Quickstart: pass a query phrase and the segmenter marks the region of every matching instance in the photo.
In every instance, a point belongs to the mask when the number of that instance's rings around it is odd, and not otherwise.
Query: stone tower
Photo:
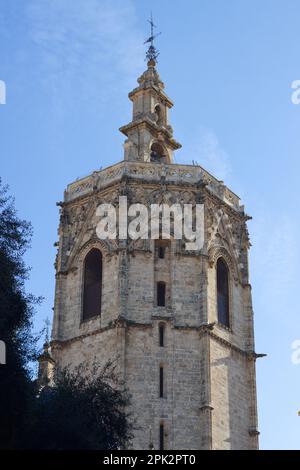
[[[164,91],[164,86],[157,72],[155,57],[150,57],[147,68],[138,80],[138,86],[128,95],[133,104],[132,121],[119,129],[126,136],[123,161],[70,184],[67,188],[60,206],[59,242],[56,263],[56,279],[55,302],[51,347],[52,358],[58,365],[73,367],[83,362],[92,363],[95,358],[104,363],[110,359],[116,359],[119,373],[132,395],[131,408],[138,425],[132,444],[133,449],[241,449],[258,449],[255,365],[257,355],[254,348],[253,315],[248,267],[249,238],[246,223],[248,219],[237,195],[201,167],[173,163],[173,151],[181,147],[173,137],[173,131],[168,121],[168,112],[173,104]],[[96,209],[100,203],[109,203],[118,206],[120,196],[127,196],[128,203],[159,204],[187,203],[204,205],[204,246],[198,251],[185,250],[185,241],[172,237],[168,240],[139,239],[135,240],[99,239],[96,232],[98,220]]]

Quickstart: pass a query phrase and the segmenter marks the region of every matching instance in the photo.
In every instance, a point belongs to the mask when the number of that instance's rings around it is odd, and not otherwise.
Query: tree
[[[25,411],[32,396],[32,385],[28,363],[36,357],[36,340],[32,333],[32,320],[35,304],[40,300],[29,294],[26,294],[24,284],[29,272],[23,261],[23,256],[30,243],[32,231],[30,223],[18,218],[14,205],[14,200],[7,193],[7,187],[3,186],[0,178],[0,338],[6,345],[6,365],[0,365],[0,448],[8,449],[17,447],[21,429],[25,416]]]
[[[55,385],[44,387],[33,404],[30,423],[26,429],[24,447],[34,449],[60,450],[64,449],[105,450],[124,448],[131,439],[132,424],[128,413],[124,409],[129,403],[129,397],[116,375],[114,368],[111,363],[100,369],[95,365],[90,373],[86,375],[86,369],[83,364],[71,372],[67,369],[55,372]]]
[[[125,447],[131,436],[131,425],[125,407],[129,401],[127,393],[118,381],[113,366],[109,364],[97,374],[98,368],[86,377],[84,366],[80,367],[72,373],[66,370],[56,371],[54,386],[46,386],[39,392],[30,370],[30,363],[37,360],[37,343],[39,338],[32,333],[32,323],[35,305],[41,300],[25,292],[25,281],[28,276],[28,271],[23,260],[23,256],[30,243],[32,232],[31,224],[18,218],[14,205],[14,200],[8,194],[0,179],[0,340],[6,344],[6,364],[0,364],[0,449],[30,448],[35,449],[113,449]]]

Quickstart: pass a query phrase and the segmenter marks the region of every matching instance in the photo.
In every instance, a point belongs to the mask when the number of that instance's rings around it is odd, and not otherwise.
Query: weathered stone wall
[[[75,337],[70,341],[61,344],[54,342],[52,349],[52,355],[61,368],[69,368],[72,370],[81,365],[85,365],[87,371],[89,367],[91,368],[94,361],[98,363],[100,367],[105,365],[109,360],[117,360],[120,353],[117,330],[116,328],[108,328],[110,329],[105,329],[100,332],[95,330],[93,334],[88,334],[85,336]]]
[[[165,347],[159,347],[159,334],[158,330],[159,320],[155,320],[151,326],[145,327],[130,327],[126,335],[126,382],[132,393],[132,408],[137,419],[137,424],[142,428],[135,433],[137,434],[131,446],[136,449],[148,449],[150,444],[151,432],[154,448],[159,449],[159,423],[164,422],[166,448],[173,449],[199,449],[201,430],[199,426],[199,415],[201,379],[200,372],[199,340],[197,331],[181,330],[175,328],[169,321],[165,322]],[[164,398],[159,398],[159,372],[160,366],[164,366]]]
[[[234,351],[227,347],[212,339],[211,350],[211,371],[212,403],[213,407],[212,420],[212,445],[213,449],[229,449],[227,450],[247,449],[251,448],[251,439],[249,432],[251,426],[250,411],[252,398],[249,383],[250,372],[248,359],[239,353]]]
[[[151,439],[155,448],[159,449],[159,426],[163,421],[165,429],[165,447],[171,449],[222,449],[253,448],[257,447],[253,325],[251,294],[248,278],[247,252],[249,245],[245,215],[237,197],[221,184],[198,168],[179,165],[149,165],[126,162],[127,166],[121,165],[98,172],[80,184],[69,185],[61,211],[59,250],[56,262],[57,273],[52,351],[54,359],[62,366],[74,366],[83,362],[92,363],[95,358],[101,363],[117,358],[119,374],[125,381],[132,396],[132,410],[138,424],[132,445],[134,449],[149,448]],[[131,202],[151,203],[180,201],[193,203],[200,198],[205,203],[205,246],[200,253],[187,253],[182,245],[175,240],[170,240],[170,248],[165,259],[157,259],[153,241],[139,241],[126,243],[115,241],[100,242],[96,236],[96,206],[101,202],[117,202],[119,194],[128,194]],[[92,247],[99,247],[103,257],[102,315],[86,321],[81,321],[84,258]],[[221,255],[229,269],[231,328],[225,328],[217,324],[216,285],[216,261]],[[156,307],[156,284],[159,280],[167,282],[167,303],[165,307]],[[165,347],[159,347],[158,324],[163,321],[166,326]],[[165,397],[159,398],[159,367],[163,365]],[[132,174],[130,179],[123,178],[125,170]],[[164,186],[167,179],[170,185]]]

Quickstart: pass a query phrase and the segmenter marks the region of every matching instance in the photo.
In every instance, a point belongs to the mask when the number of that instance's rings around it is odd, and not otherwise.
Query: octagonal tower
[[[200,166],[173,164],[173,151],[179,148],[168,120],[168,110],[174,105],[164,92],[164,86],[158,75],[155,60],[151,57],[146,70],[138,80],[138,86],[128,95],[133,104],[132,121],[120,129],[125,135],[124,160],[69,185],[60,204],[59,242],[56,263],[56,282],[51,354],[57,365],[72,367],[84,363],[89,367],[95,359],[104,364],[109,360],[116,360],[119,375],[124,381],[132,396],[130,407],[138,425],[132,444],[133,449],[216,449],[257,449],[258,443],[255,366],[256,355],[254,347],[253,316],[248,265],[249,238],[246,223],[249,218],[234,193]],[[127,196],[128,205],[135,203],[149,204],[176,203],[204,204],[204,246],[198,251],[186,251],[184,241],[171,236],[169,240],[136,239],[98,239],[96,230],[99,219],[96,210],[100,203],[109,203],[118,208],[119,196]]]

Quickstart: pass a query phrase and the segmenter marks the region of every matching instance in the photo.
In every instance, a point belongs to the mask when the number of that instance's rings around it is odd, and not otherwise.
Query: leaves
[[[36,344],[37,340],[32,333],[32,319],[35,306],[40,300],[25,292],[24,284],[28,274],[28,270],[25,265],[22,257],[25,251],[30,245],[32,230],[30,223],[18,218],[14,205],[14,199],[7,195],[7,187],[3,186],[0,178],[0,339],[5,342],[6,350],[7,364],[0,367],[0,419],[1,423],[0,436],[0,448],[13,448],[17,445],[19,430],[23,420],[25,411],[30,399],[33,387],[30,378],[30,372],[28,366],[29,361],[36,358]]]
[[[28,272],[22,257],[25,251],[30,245],[32,230],[30,223],[18,218],[12,198],[7,195],[7,187],[3,187],[0,179],[0,339],[6,343],[7,365],[0,365],[0,449],[15,449],[19,448],[42,449],[111,449],[124,448],[131,437],[132,426],[125,409],[129,401],[128,394],[119,381],[113,363],[108,363],[102,368],[95,362],[88,376],[86,366],[82,365],[72,372],[65,370],[56,371],[54,387],[46,387],[37,395],[36,383],[32,380],[28,365],[30,361],[37,359],[37,346],[38,337],[32,334],[32,321],[34,309],[41,300],[25,292],[24,285]]]
[[[131,437],[132,426],[129,415],[125,411],[129,401],[129,397],[121,382],[117,380],[114,366],[109,362],[102,370],[97,365],[97,375],[92,370],[87,375],[85,366],[81,365],[71,373],[69,369],[56,371],[55,378],[55,385],[51,387],[44,387],[33,405],[30,422],[26,430],[26,440],[24,444],[24,448],[45,449],[86,449],[111,450],[125,447]]]

